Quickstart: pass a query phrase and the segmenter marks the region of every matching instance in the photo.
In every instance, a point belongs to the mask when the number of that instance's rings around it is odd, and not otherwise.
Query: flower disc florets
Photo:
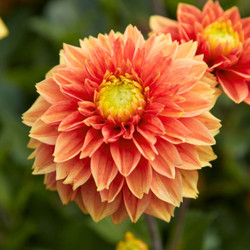
[[[146,103],[141,84],[135,81],[131,75],[127,74],[124,76],[119,76],[117,77],[113,75],[108,77],[107,79],[104,79],[99,88],[99,90],[96,96],[95,103],[97,107],[99,107],[102,114],[104,118],[108,118],[110,116],[119,123],[128,121],[132,115],[134,115],[139,112],[145,107]]]
[[[91,37],[80,42],[80,48],[65,44],[61,52],[60,65],[56,66],[46,75],[46,79],[36,85],[39,96],[36,102],[23,116],[24,123],[31,127],[29,147],[35,149],[30,158],[34,157],[33,174],[44,174],[47,188],[57,190],[64,205],[75,200],[84,213],[89,213],[96,222],[110,215],[115,224],[129,217],[134,223],[144,213],[169,221],[176,206],[180,205],[184,197],[197,198],[198,170],[205,166],[210,166],[210,161],[216,158],[211,147],[215,142],[214,137],[220,126],[219,121],[209,112],[220,92],[216,87],[217,81],[207,70],[207,66],[203,61],[201,56],[195,56],[197,44],[192,42],[180,44],[171,41],[170,35],[151,36],[147,41],[135,27],[128,26],[123,34],[111,32],[107,35],[100,35],[96,38]]]

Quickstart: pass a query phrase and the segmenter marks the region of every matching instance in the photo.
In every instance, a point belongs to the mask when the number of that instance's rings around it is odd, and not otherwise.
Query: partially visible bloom
[[[134,237],[134,236],[131,232],[127,232],[125,235],[125,241],[122,241],[117,244],[116,249],[117,250],[148,250],[148,248],[146,244],[144,242],[139,239]]]
[[[238,8],[234,7],[224,12],[219,3],[217,2],[208,1],[201,11],[195,7],[187,4],[179,4],[177,12],[177,22],[161,16],[152,16],[150,20],[150,27],[155,32],[171,33],[173,39],[182,42],[186,42],[190,40],[198,41],[198,47],[197,54],[204,54],[204,59],[211,69],[216,75],[218,80],[227,96],[237,103],[244,101],[250,105],[250,17],[245,18],[241,18]]]
[[[211,164],[208,162],[216,158],[210,146],[215,143],[214,137],[220,126],[219,121],[209,111],[220,93],[215,77],[207,72],[207,66],[203,61],[201,56],[195,56],[197,43],[190,42],[179,45],[171,40],[170,35],[151,36],[147,41],[135,27],[128,26],[124,34],[111,32],[107,35],[101,35],[80,41],[81,48],[64,44],[59,65],[55,67],[47,74],[46,79],[36,85],[39,96],[35,103],[23,116],[24,123],[31,127],[29,147],[35,149],[30,158],[35,157],[33,174],[44,174],[47,188],[57,190],[63,203],[66,204],[73,200],[77,202],[83,212],[90,214],[94,220],[98,221],[110,215],[115,224],[129,217],[135,223],[143,212],[169,222],[176,206],[181,204],[183,197],[197,198],[198,169]]]
[[[7,36],[9,32],[6,26],[0,17],[0,39],[2,39]]]

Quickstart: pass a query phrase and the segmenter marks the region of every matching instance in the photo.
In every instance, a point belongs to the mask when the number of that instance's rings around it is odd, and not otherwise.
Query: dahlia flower
[[[142,35],[135,27],[128,26],[123,34],[111,32],[107,35],[99,34],[97,38],[90,37],[80,41],[80,48],[65,44],[60,54],[60,65],[56,66],[46,75],[46,79],[36,85],[37,91],[40,95],[33,105],[23,116],[23,121],[26,125],[31,126],[29,147],[35,149],[30,158],[34,157],[33,174],[44,174],[47,189],[57,190],[64,205],[75,200],[84,213],[89,213],[96,222],[107,216],[111,216],[115,224],[129,217],[135,223],[143,212],[169,222],[175,207],[181,204],[183,197],[195,198],[198,192],[196,186],[198,178],[197,169],[210,165],[209,161],[216,158],[210,146],[215,143],[214,137],[220,126],[219,121],[209,112],[220,92],[215,86],[217,82],[211,73],[206,73],[207,67],[200,56],[194,56],[197,48],[197,43],[191,42],[180,44],[171,41],[170,35],[152,36],[146,41]]]
[[[204,60],[209,66],[211,71],[215,73],[219,82],[227,96],[237,103],[244,101],[250,105],[250,21],[250,17],[245,18],[241,18],[238,8],[234,7],[225,11],[223,10],[218,2],[208,1],[201,11],[195,7],[187,4],[179,4],[177,11],[177,22],[161,16],[152,16],[150,20],[150,27],[155,32],[171,33],[173,40],[177,40],[181,42],[186,42],[190,40],[197,41],[198,45],[197,54],[204,54]]]
[[[6,26],[0,17],[0,39],[2,39],[7,36],[9,32],[8,31],[7,27]]]

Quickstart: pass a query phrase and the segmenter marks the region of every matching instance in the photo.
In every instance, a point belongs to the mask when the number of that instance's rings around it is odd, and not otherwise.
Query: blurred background
[[[99,33],[107,33],[112,29],[123,32],[126,26],[130,23],[139,27],[146,36],[149,31],[148,18],[154,14],[161,14],[171,18],[175,18],[178,1],[170,0],[161,1],[147,0],[0,0],[0,15],[8,27],[10,32],[8,37],[0,41],[0,249],[9,250],[30,249],[34,250],[67,249],[84,249],[88,250],[109,249],[114,249],[118,241],[122,240],[126,231],[131,231],[137,237],[146,242],[152,250],[152,246],[144,217],[140,219],[138,223],[133,224],[128,220],[117,226],[113,225],[110,219],[105,219],[98,223],[94,223],[88,215],[84,215],[74,203],[63,207],[56,192],[46,191],[43,182],[43,176],[31,176],[32,161],[26,159],[30,152],[26,147],[28,140],[28,128],[21,123],[21,114],[28,109],[37,97],[35,84],[44,79],[45,73],[51,68],[58,63],[59,53],[63,42],[78,46],[79,39],[90,35],[95,36]],[[193,250],[245,250],[250,249],[250,198],[249,190],[250,158],[250,125],[250,107],[243,103],[236,105],[222,94],[213,112],[223,122],[220,134],[216,136],[217,144],[214,149],[219,158],[213,164],[213,168],[206,168],[200,171],[199,189],[200,194],[198,199],[190,201],[188,210],[183,220],[183,226],[177,246],[173,247],[176,232],[179,209],[175,210],[175,216],[169,224],[156,220],[164,245],[166,249]],[[224,10],[237,4],[243,17],[250,16],[250,7],[249,0],[225,0],[220,2]],[[191,0],[186,2],[195,5],[201,8],[205,1]]]

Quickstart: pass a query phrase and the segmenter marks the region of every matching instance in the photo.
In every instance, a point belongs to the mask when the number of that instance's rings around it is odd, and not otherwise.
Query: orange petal
[[[154,160],[155,156],[155,154],[158,154],[156,149],[154,145],[150,144],[146,139],[137,132],[136,134],[136,131],[133,135],[133,141],[136,146],[138,150],[146,159],[150,160]]]
[[[144,193],[148,194],[150,189],[152,178],[152,169],[149,163],[146,159],[142,158],[141,159],[140,161],[134,170],[126,177],[126,180],[128,187],[130,190],[137,198],[142,199]]]
[[[75,111],[71,113],[63,119],[58,128],[58,131],[71,131],[81,127],[87,126],[83,123],[83,116],[78,112],[80,111]]]
[[[112,202],[120,192],[123,186],[124,182],[124,177],[118,173],[114,179],[109,186],[109,188],[108,189],[104,189],[100,191],[101,199],[103,201],[105,201]]]
[[[55,82],[53,78],[50,77],[36,84],[37,92],[48,102],[52,104],[57,102],[59,101],[63,101],[65,100],[65,96],[61,93],[60,89],[56,82]]]
[[[65,163],[69,162],[68,163],[68,172],[67,176],[63,182],[63,184],[70,184],[73,186],[73,190],[74,190],[81,185],[82,185],[88,180],[91,175],[89,159],[87,159],[81,160],[75,157],[75,158],[66,162]]]
[[[83,146],[81,150],[81,153],[80,158],[91,157],[97,149],[101,146],[103,142],[103,138],[101,134],[100,130],[97,130],[93,128],[90,128],[87,132],[85,137]]]
[[[210,167],[212,166],[210,162],[211,161],[215,160],[217,157],[214,153],[212,147],[206,146],[196,146],[198,154],[199,154],[199,157],[201,164],[202,167],[208,166]]]
[[[53,156],[54,146],[47,145],[42,143],[37,149],[36,151],[36,155],[34,163],[32,167],[34,170],[32,173],[33,174],[46,174],[52,172],[54,172],[56,169],[56,165],[53,160]]]
[[[75,107],[74,103],[67,101],[60,101],[62,102],[58,102],[50,107],[46,112],[42,115],[41,120],[46,123],[58,124],[67,116],[74,111]]]
[[[178,22],[177,24],[177,22],[162,16],[154,15],[155,16],[151,16],[149,20],[149,25],[151,29],[155,32],[164,33],[171,33],[172,39],[175,40],[179,40]]]
[[[114,201],[109,203],[107,202],[102,202],[101,199],[99,192],[96,191],[97,188],[95,184],[93,179],[91,179],[81,187],[82,200],[86,209],[91,216],[95,222],[97,222],[104,218],[104,217],[109,216],[116,212],[119,207],[120,207],[121,199],[121,195],[117,196],[115,200]]]
[[[233,100],[234,102],[239,103],[243,101],[247,98],[249,91],[248,85],[245,79],[231,72],[227,71],[218,71],[216,74],[217,77],[219,82],[227,96]]]
[[[123,189],[123,197],[125,206],[128,214],[132,222],[136,222],[139,218],[144,212],[150,202],[151,194],[151,193],[143,195],[143,198],[139,199],[134,196],[130,191],[128,187],[125,185]]]
[[[171,179],[163,176],[154,171],[153,172],[153,176],[151,186],[151,191],[160,199],[164,201],[172,204],[175,206],[179,206],[181,201],[182,201],[182,197],[181,178],[180,174],[176,169],[176,172],[175,179]]]
[[[50,125],[46,124],[40,119],[38,119],[33,125],[30,131],[30,137],[31,137],[46,144],[53,145],[55,145],[57,138],[59,134],[57,130],[57,126]]]
[[[197,186],[198,180],[198,172],[195,170],[180,170],[180,172],[182,180],[182,185],[183,197],[192,198],[197,198],[198,194]]]
[[[56,173],[54,172],[50,172],[52,173],[45,174],[44,183],[45,184],[47,189],[54,191],[56,190]]]
[[[69,202],[73,200],[76,193],[72,189],[72,185],[66,185],[61,182],[63,181],[57,181],[56,183],[56,187],[61,200],[64,205],[68,204]]]
[[[67,132],[61,132],[57,139],[55,149],[54,155],[55,157],[54,161],[57,162],[62,162],[71,159],[80,153],[83,144],[84,136],[82,129],[78,129],[73,131]]]
[[[131,140],[123,139],[121,139],[117,141],[110,144],[110,148],[111,154],[116,165],[120,173],[124,176],[126,176],[130,174],[137,165],[141,157],[141,155]]]
[[[186,142],[191,144],[198,145],[210,145],[215,144],[215,141],[212,135],[205,125],[202,124],[198,119],[192,118],[180,118],[179,120],[186,128],[192,132],[192,133],[187,136],[186,138]]]
[[[167,222],[169,222],[171,218],[171,216],[174,216],[174,212],[175,206],[174,206],[171,204],[163,201],[159,199],[153,194],[152,193],[150,202],[146,210],[145,209],[145,213],[158,218]]]
[[[122,203],[121,201],[120,206],[117,210],[116,212],[111,215],[111,218],[114,224],[118,224],[122,222],[123,221],[128,218],[128,214],[126,208],[123,201]]]
[[[37,99],[28,111],[27,111],[22,115],[23,123],[27,125],[28,126],[33,126],[33,125],[37,119],[41,117],[46,111],[49,107],[50,105],[43,97],[39,96]]]
[[[83,213],[87,214],[88,213],[86,209],[82,200],[82,198],[80,190],[76,193],[75,199],[74,197],[74,200],[80,208],[81,209]]]
[[[110,184],[118,173],[118,170],[112,158],[110,151],[109,145],[107,144],[102,144],[102,146],[98,148],[91,158],[91,171],[97,187],[97,191],[99,191],[103,189],[108,189]]]
[[[153,167],[155,171],[164,176],[170,178],[175,178],[175,166],[178,165],[182,164],[182,161],[178,152],[175,146],[175,145],[172,144],[164,140],[160,139],[158,139],[158,140],[155,146],[156,146],[158,153],[159,153],[154,160],[155,161],[150,161],[151,166]]]
[[[184,143],[182,144],[176,145],[176,147],[183,162],[183,164],[176,166],[177,168],[182,169],[191,170],[195,169],[199,169],[202,167],[197,150],[195,146],[190,144]]]

